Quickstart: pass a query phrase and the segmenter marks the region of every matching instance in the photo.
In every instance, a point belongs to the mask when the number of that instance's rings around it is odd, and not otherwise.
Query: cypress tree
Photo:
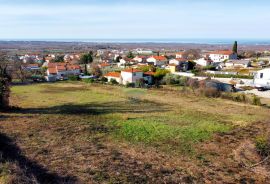
[[[233,50],[232,51],[237,54],[238,52],[238,45],[237,41],[235,41],[233,46]]]

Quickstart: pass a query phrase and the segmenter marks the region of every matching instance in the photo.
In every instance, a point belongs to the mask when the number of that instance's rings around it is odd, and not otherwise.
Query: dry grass
[[[10,168],[9,163],[16,164],[24,174],[19,175],[3,172],[1,179],[7,180],[11,177],[20,178],[27,178],[32,181],[44,182],[44,177],[49,176],[51,182],[90,183],[163,183],[196,182],[217,181],[237,182],[250,174],[231,160],[230,153],[239,145],[243,139],[250,139],[261,131],[260,123],[256,127],[256,132],[250,133],[255,122],[265,122],[269,117],[269,109],[234,102],[226,100],[197,97],[190,94],[184,94],[177,91],[130,89],[112,86],[76,83],[58,83],[27,86],[17,86],[12,88],[12,104],[21,107],[21,111],[3,114],[0,118],[1,135],[6,137],[9,141],[3,141],[2,145],[20,150],[20,154],[11,158],[4,156],[0,164],[6,168]],[[239,175],[231,175],[229,169],[236,169]],[[40,174],[33,172],[34,168],[39,168]],[[262,176],[254,175],[253,179],[257,179]]]

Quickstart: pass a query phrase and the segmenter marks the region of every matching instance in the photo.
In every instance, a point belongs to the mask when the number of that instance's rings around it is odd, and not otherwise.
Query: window
[[[136,73],[133,73],[133,76],[136,76]]]
[[[263,73],[260,73],[260,78],[263,78]]]

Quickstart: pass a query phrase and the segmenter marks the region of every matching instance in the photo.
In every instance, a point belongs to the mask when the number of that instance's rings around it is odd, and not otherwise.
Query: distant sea
[[[97,43],[165,43],[194,44],[205,44],[218,45],[222,45],[233,44],[234,41],[238,41],[239,44],[252,45],[270,45],[270,39],[203,39],[199,38],[201,39],[0,39],[0,41],[31,41],[56,42],[76,42]]]

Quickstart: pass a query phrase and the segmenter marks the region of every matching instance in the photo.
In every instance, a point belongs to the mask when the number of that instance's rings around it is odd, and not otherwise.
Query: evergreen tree
[[[238,52],[238,45],[237,41],[235,41],[233,46],[233,50],[232,51],[237,54]]]
[[[10,89],[11,77],[8,73],[7,70],[7,66],[0,66],[0,109],[5,109],[9,108],[9,101]]]
[[[88,75],[87,65],[92,63],[93,61],[93,53],[91,50],[89,53],[85,54],[81,57],[80,62],[82,64],[84,64],[85,68],[85,75]]]
[[[127,58],[133,59],[134,57],[133,53],[130,51],[129,52],[127,55]]]

